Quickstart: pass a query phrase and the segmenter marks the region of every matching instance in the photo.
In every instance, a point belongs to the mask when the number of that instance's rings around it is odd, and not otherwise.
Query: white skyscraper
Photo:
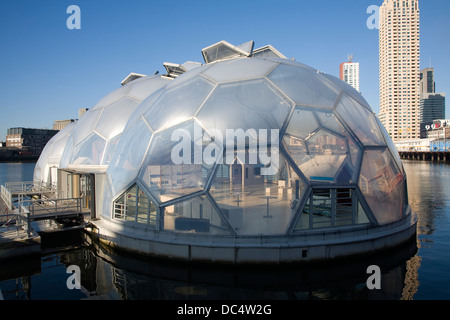
[[[420,101],[420,92],[419,88],[420,76],[420,27],[419,0],[385,0],[380,9],[379,50],[379,64],[380,106],[379,118],[389,133],[393,140],[399,140],[419,138],[420,130],[420,117],[419,113]]]
[[[349,61],[341,64],[340,67],[340,79],[344,81],[360,92],[359,73],[359,63],[356,62],[352,62],[353,56],[349,54]]]

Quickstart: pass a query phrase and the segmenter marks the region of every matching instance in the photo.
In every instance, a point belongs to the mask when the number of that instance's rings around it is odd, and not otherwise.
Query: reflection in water
[[[332,267],[318,264],[311,266],[301,265],[264,267],[258,266],[231,266],[189,265],[178,263],[171,263],[115,254],[98,246],[95,258],[97,265],[97,275],[102,275],[96,279],[96,294],[125,299],[206,299],[224,300],[235,299],[284,299],[392,299],[411,298],[417,288],[417,280],[414,263],[407,264],[407,260],[417,252],[415,240],[395,252],[371,258],[334,263]],[[370,264],[375,264],[381,267],[381,290],[369,290],[365,284],[369,275],[365,272]],[[406,279],[411,280],[405,285]]]
[[[90,246],[46,255],[42,258],[41,269],[31,271],[25,276],[0,283],[5,299],[110,299],[149,300],[243,300],[247,299],[276,300],[341,299],[411,299],[417,288],[417,274],[413,260],[406,261],[417,252],[415,239],[407,245],[393,252],[364,259],[336,262],[333,266],[316,264],[311,266],[301,265],[263,267],[259,265],[243,267],[225,265],[212,267],[208,265],[178,263],[115,253],[95,244]],[[68,290],[65,286],[68,275],[65,268],[73,264],[79,265],[81,272],[81,290]],[[380,266],[381,272],[381,290],[369,290],[366,285],[366,281],[369,276],[366,272],[368,266],[373,264]],[[44,278],[49,282],[50,273],[55,284],[40,286]]]
[[[419,217],[417,243],[414,238],[407,246],[375,256],[325,265],[300,265],[263,267],[256,265],[248,267],[216,266],[176,263],[115,253],[93,244],[69,250],[47,247],[50,252],[35,260],[8,261],[0,263],[0,288],[5,299],[162,299],[166,300],[181,299],[201,300],[212,299],[220,300],[259,299],[266,300],[311,299],[447,299],[450,285],[448,270],[450,255],[448,251],[449,233],[450,166],[426,162],[404,161],[408,182],[409,203]],[[67,267],[72,264],[80,265],[82,290],[67,290]],[[374,264],[379,265],[381,270],[381,290],[369,290],[365,284],[369,276],[366,272],[368,266]]]

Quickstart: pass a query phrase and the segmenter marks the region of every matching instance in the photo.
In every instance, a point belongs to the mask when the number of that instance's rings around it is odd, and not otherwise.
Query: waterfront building
[[[372,252],[401,244],[416,235],[416,218],[408,204],[405,170],[391,139],[366,101],[354,88],[337,78],[295,61],[286,58],[270,45],[253,51],[253,41],[236,46],[223,40],[202,50],[204,63],[164,63],[167,74],[139,77],[128,81],[102,99],[79,120],[56,136],[39,160],[34,177],[36,183],[56,181],[59,194],[65,197],[83,197],[90,210],[96,236],[102,244],[138,253],[183,260],[231,263],[281,263],[322,260]]]
[[[421,123],[421,138],[426,138],[435,140],[446,139],[450,139],[450,119],[437,119],[435,120]]]
[[[63,128],[71,123],[77,121],[74,119],[68,119],[66,120],[55,120],[53,124],[53,130],[62,130]]]
[[[441,119],[445,118],[445,93],[436,93],[436,87],[434,79],[434,68],[427,68],[420,71],[420,123],[427,123],[437,119]]]
[[[354,88],[359,92],[360,92],[360,84],[359,67],[359,63],[357,62],[352,62],[353,56],[349,54],[349,61],[344,63],[340,63],[340,79],[344,81],[350,85]]]
[[[39,155],[45,146],[48,141],[58,132],[58,130],[44,129],[26,128],[19,127],[15,128],[11,128],[7,130],[6,141],[6,148],[16,148],[21,149],[25,151],[31,152],[32,154]]]
[[[379,51],[379,72],[380,106],[379,118],[393,139],[397,140],[418,138],[420,131],[420,115],[419,111],[420,103],[420,16],[418,0],[385,0],[380,8]]]

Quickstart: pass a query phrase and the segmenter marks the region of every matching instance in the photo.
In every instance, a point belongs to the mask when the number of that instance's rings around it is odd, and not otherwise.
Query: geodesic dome
[[[381,225],[401,219],[407,213],[406,178],[400,160],[390,138],[364,98],[351,87],[340,80],[297,62],[281,58],[275,53],[252,55],[221,41],[203,52],[208,58],[208,63],[182,74],[163,88],[148,96],[138,107],[128,122],[107,170],[102,214],[104,218],[134,223],[153,230],[235,235],[285,235],[311,229],[340,227],[366,224]],[[268,146],[280,157],[270,173],[261,174],[268,164],[258,161],[250,163],[249,159],[260,150],[251,146],[262,141],[269,141]],[[246,143],[242,151],[226,141],[227,131],[244,133]],[[174,163],[174,150],[185,160],[181,163]],[[214,162],[206,163],[204,158],[206,152],[211,159],[211,149]],[[277,134],[276,139],[268,135],[273,132]]]
[[[54,136],[67,144],[63,151],[58,147],[54,159],[60,158],[59,167],[70,172],[95,174],[95,200],[98,235],[109,242],[135,251],[190,259],[232,261],[293,261],[359,253],[387,246],[384,238],[393,234],[392,246],[412,236],[415,223],[408,204],[405,172],[392,140],[361,94],[343,81],[285,57],[270,45],[254,50],[252,41],[238,46],[222,41],[202,50],[205,65],[189,61],[182,64],[165,63],[166,74],[147,77],[132,74],[122,82],[123,87],[108,95],[64,133]],[[52,141],[42,155],[34,176],[41,176],[50,157]]]

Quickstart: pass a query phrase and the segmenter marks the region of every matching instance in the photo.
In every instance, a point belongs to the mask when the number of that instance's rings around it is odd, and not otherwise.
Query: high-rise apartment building
[[[380,8],[379,29],[379,64],[380,104],[379,118],[389,133],[393,140],[413,139],[419,138],[420,130],[420,116],[419,112],[420,100],[420,92],[419,88],[420,78],[420,21],[419,0],[385,0]]]
[[[344,63],[340,63],[340,79],[344,81],[360,92],[359,70],[359,63],[355,62],[352,61],[353,57],[351,54],[349,57],[349,61]]]
[[[423,123],[433,122],[434,120],[441,119],[445,119],[445,93],[436,93],[436,87],[434,79],[434,68],[426,68],[420,71],[420,122]]]

